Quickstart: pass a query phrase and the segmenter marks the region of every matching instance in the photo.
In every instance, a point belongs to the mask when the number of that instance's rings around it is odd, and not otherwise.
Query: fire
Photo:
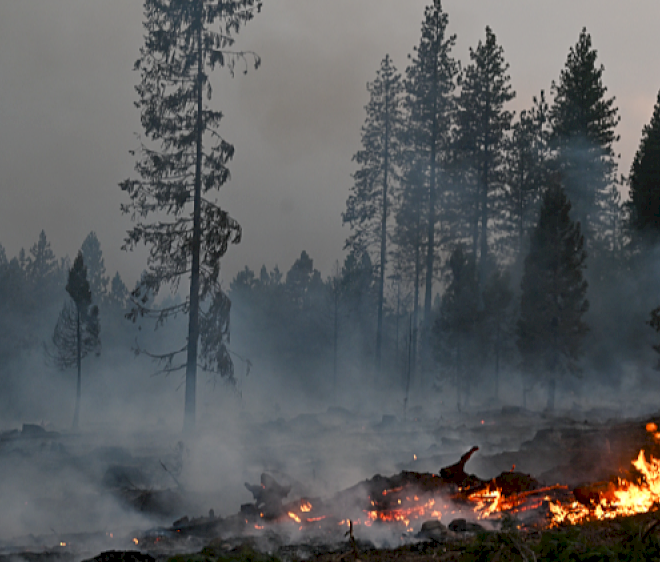
[[[311,511],[312,507],[312,504],[308,501],[304,500],[306,501],[301,502],[300,508],[301,512],[307,512]]]
[[[294,521],[297,523],[301,523],[301,518],[296,514],[292,512],[288,512],[288,516]]]
[[[137,538],[134,538],[132,539],[135,545],[138,545],[139,542]]]
[[[648,462],[642,449],[636,460],[632,461],[633,466],[643,475],[643,480],[638,485],[619,478],[618,487],[605,497],[601,496],[599,501],[594,507],[588,507],[576,502],[565,504],[550,502],[549,507],[553,517],[552,526],[566,522],[573,524],[588,519],[610,519],[620,516],[627,516],[648,512],[656,503],[660,502],[660,460],[650,455]]]
[[[440,512],[432,509],[435,505],[435,499],[431,498],[423,503],[414,503],[410,505],[411,501],[411,497],[405,497],[407,507],[404,507],[401,499],[397,499],[397,507],[388,509],[373,509],[366,512],[369,518],[364,525],[371,525],[374,521],[391,522],[402,522],[408,529],[411,520],[416,520],[428,515],[430,511],[432,517],[439,519],[442,517]],[[420,502],[420,498],[415,495],[412,501],[416,502]]]

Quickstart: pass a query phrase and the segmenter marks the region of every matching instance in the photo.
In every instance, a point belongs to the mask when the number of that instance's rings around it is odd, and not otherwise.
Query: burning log
[[[482,483],[482,481],[475,476],[465,473],[465,466],[472,456],[479,448],[475,446],[462,456],[458,463],[441,469],[440,476],[445,483],[452,483],[462,488],[468,488]]]

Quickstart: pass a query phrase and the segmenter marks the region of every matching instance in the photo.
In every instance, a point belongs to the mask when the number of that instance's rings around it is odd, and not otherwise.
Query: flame
[[[301,512],[307,512],[311,511],[312,508],[312,504],[308,501],[302,501],[300,507]]]
[[[654,422],[650,422],[646,424],[646,431],[650,433],[657,432],[658,428],[657,424],[654,423]]]
[[[260,526],[255,524],[254,527],[255,529],[259,530],[264,529],[264,526]]]
[[[298,523],[301,523],[301,518],[296,514],[292,512],[288,512],[288,516],[293,520]]]
[[[58,544],[62,547],[65,547],[66,546],[66,542],[61,542]]]
[[[599,503],[592,507],[588,507],[576,502],[565,504],[550,502],[549,507],[553,516],[552,527],[566,522],[574,524],[590,518],[601,519],[611,519],[616,517],[633,515],[649,511],[656,503],[660,502],[660,460],[650,455],[648,462],[642,449],[636,460],[632,461],[633,466],[643,475],[643,480],[638,485],[619,478],[618,487],[605,497],[601,495]]]
[[[139,542],[137,538],[134,538],[132,539],[135,545],[138,545]]]

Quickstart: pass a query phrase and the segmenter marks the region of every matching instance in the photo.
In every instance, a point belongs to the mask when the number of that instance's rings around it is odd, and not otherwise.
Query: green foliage
[[[101,246],[96,233],[92,230],[82,243],[81,250],[87,270],[87,276],[91,291],[97,304],[101,304],[104,300],[108,291],[108,285],[109,279],[106,275],[106,271]]]
[[[209,73],[216,67],[227,67],[233,76],[236,64],[252,60],[257,68],[261,60],[255,54],[233,49],[236,34],[262,9],[259,0],[198,1],[182,0],[144,0],[145,40],[135,67],[141,74],[141,80],[136,88],[139,98],[137,102],[146,139],[142,143],[135,169],[139,179],[128,179],[119,184],[130,200],[121,209],[136,222],[125,239],[124,249],[131,250],[142,243],[150,247],[147,272],[132,294],[132,308],[128,316],[133,320],[145,315],[155,317],[158,323],[182,313],[188,316],[188,336],[183,347],[172,352],[150,356],[164,364],[167,372],[186,369],[186,389],[184,427],[188,431],[194,429],[196,414],[196,386],[200,321],[222,328],[220,334],[205,338],[201,345],[202,367],[221,369],[214,373],[232,380],[233,368],[226,345],[228,341],[228,319],[217,315],[226,311],[219,282],[220,263],[229,245],[241,242],[241,227],[211,196],[230,179],[228,164],[234,154],[234,148],[218,131],[223,114],[211,106],[212,90]],[[177,289],[181,280],[190,277],[189,295],[186,301],[156,310],[146,307],[143,299],[157,296],[164,284]],[[205,314],[202,304],[208,296],[210,302]],[[173,361],[183,354],[186,362]]]
[[[66,290],[72,300],[65,302],[58,318],[52,337],[54,352],[48,352],[49,358],[58,369],[66,369],[76,366],[80,367],[80,362],[91,353],[100,355],[100,332],[99,311],[97,306],[92,304],[92,295],[87,278],[87,272],[81,252],[79,252],[69,272]]]
[[[644,126],[640,144],[631,167],[630,176],[630,220],[632,228],[645,233],[652,233],[654,240],[657,240],[660,230],[660,92],[659,92],[650,123]]]
[[[403,123],[402,102],[403,85],[399,73],[388,55],[382,61],[374,81],[366,84],[371,98],[365,108],[367,115],[362,131],[362,147],[352,158],[361,167],[353,174],[354,184],[346,204],[346,210],[342,215],[343,224],[349,224],[353,232],[346,242],[347,248],[376,250],[376,255],[380,254],[382,239],[382,229],[383,219],[388,217],[394,202],[394,187],[398,179],[402,148],[401,141]]]
[[[575,373],[583,341],[588,329],[582,318],[589,305],[586,299],[587,283],[583,278],[583,271],[585,267],[586,253],[579,223],[575,224],[569,215],[571,205],[558,182],[549,187],[544,196],[538,225],[532,234],[529,253],[526,259],[521,288],[522,292],[520,314],[518,322],[518,347],[522,358],[524,372],[540,378],[553,380],[557,375],[568,372]]]
[[[439,189],[439,177],[447,167],[452,140],[451,135],[456,108],[455,92],[460,67],[451,54],[457,36],[447,34],[449,18],[438,1],[425,9],[421,38],[406,72],[406,105],[409,126],[407,146],[414,156],[408,158],[411,167],[421,166],[414,179],[423,181],[424,198],[428,200],[422,226],[426,231],[425,258],[425,291],[424,300],[425,322],[430,330],[431,324],[432,289],[436,252],[436,230],[444,223],[438,215],[438,210],[446,208],[443,200],[448,193],[446,189]],[[412,252],[416,254],[422,250],[417,244]],[[445,242],[444,233],[440,233],[441,243]],[[443,188],[449,187],[444,183]]]
[[[470,227],[472,242],[472,252],[476,255],[480,250],[479,269],[483,277],[487,268],[487,256],[490,243],[487,221],[495,219],[495,212],[502,194],[505,180],[504,167],[507,136],[514,115],[504,106],[515,97],[510,84],[510,77],[507,73],[509,66],[505,61],[502,46],[497,44],[496,37],[490,27],[486,27],[486,42],[479,41],[476,49],[470,49],[471,62],[464,71],[460,95],[458,99],[456,146],[463,169],[464,185],[461,204],[464,220]]]
[[[620,120],[614,97],[606,98],[607,89],[603,84],[604,67],[597,64],[597,51],[593,48],[590,34],[583,27],[576,45],[570,49],[564,68],[557,83],[553,82],[554,103],[550,110],[553,145],[557,153],[557,164],[562,173],[567,194],[573,205],[573,217],[581,222],[582,228],[591,241],[602,237],[602,214],[608,189],[615,181],[616,163],[613,145],[619,138],[614,131]]]
[[[504,240],[520,259],[525,255],[530,232],[536,224],[538,217],[538,209],[541,199],[543,186],[547,185],[549,164],[549,152],[548,107],[543,90],[538,97],[534,96],[532,109],[522,111],[513,126],[508,145],[505,175],[507,187],[503,203],[506,216],[502,226],[505,234]]]

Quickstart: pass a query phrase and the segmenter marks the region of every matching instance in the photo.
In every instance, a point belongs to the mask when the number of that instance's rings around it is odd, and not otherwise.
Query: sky
[[[264,0],[263,10],[238,37],[238,47],[256,51],[262,58],[261,69],[231,78],[226,71],[217,71],[213,105],[226,115],[220,128],[224,137],[235,145],[236,155],[230,167],[233,179],[223,187],[217,199],[243,226],[243,242],[230,248],[222,263],[224,286],[245,264],[258,271],[262,264],[286,271],[304,249],[324,275],[329,275],[336,259],[343,260],[343,244],[350,231],[340,221],[356,168],[351,158],[358,149],[368,96],[366,88],[387,52],[402,73],[419,38],[426,0]],[[146,250],[126,253],[119,249],[131,221],[119,211],[126,199],[117,184],[132,175],[134,162],[128,151],[138,147],[136,134],[141,132],[134,88],[140,76],[132,70],[142,42],[142,3],[138,0],[14,0],[0,3],[0,240],[10,258],[31,246],[44,228],[57,256],[74,256],[90,230],[98,233],[109,274],[118,271],[131,287],[146,264]],[[660,84],[658,65],[660,4],[657,0],[557,0],[550,2],[523,0],[443,0],[443,8],[449,15],[449,31],[458,35],[454,56],[465,64],[488,24],[503,47],[516,97],[509,107],[517,111],[530,107],[532,97],[558,79],[570,48],[586,25],[605,70],[604,83],[617,100],[620,116],[620,172],[627,173],[640,139],[642,127],[650,121]]]

